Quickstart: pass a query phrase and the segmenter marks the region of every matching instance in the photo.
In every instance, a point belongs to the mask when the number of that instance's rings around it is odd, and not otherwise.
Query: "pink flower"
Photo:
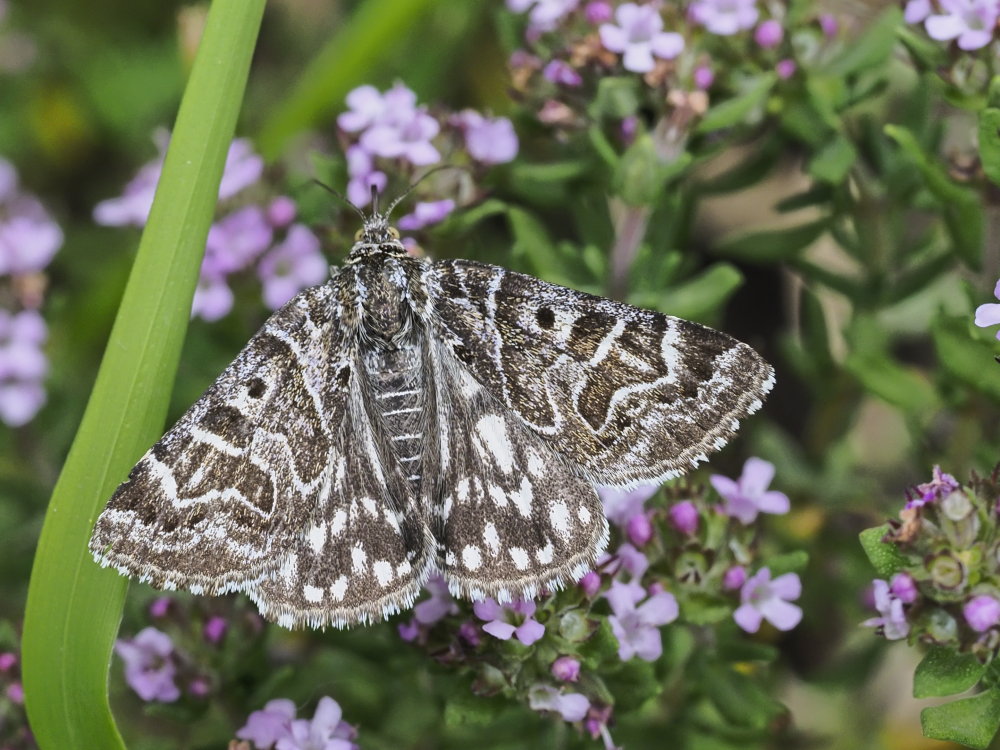
[[[910,630],[910,626],[906,618],[902,600],[893,595],[887,582],[880,579],[875,579],[872,586],[873,590],[875,607],[881,613],[879,617],[866,619],[862,624],[864,626],[881,628],[885,638],[889,640],[898,640],[906,637]]]
[[[542,72],[543,76],[552,83],[573,87],[579,87],[582,83],[582,78],[576,69],[566,62],[558,59],[552,59],[544,68]]]
[[[115,650],[124,662],[126,683],[145,701],[173,702],[180,698],[180,691],[175,683],[176,669],[174,658],[174,647],[168,635],[152,627],[147,627],[138,633],[133,640],[116,640]]]
[[[784,31],[781,25],[777,20],[769,19],[761,23],[755,31],[754,38],[757,44],[763,48],[770,49],[779,45],[783,38]]]
[[[602,24],[599,30],[602,45],[610,51],[623,55],[623,67],[627,70],[640,73],[651,71],[655,65],[654,56],[664,59],[674,59],[684,50],[684,39],[680,34],[673,32],[663,32],[663,21],[657,9],[651,5],[640,6],[633,3],[624,3],[615,10],[615,19],[617,24]]]
[[[37,199],[29,195],[19,195],[3,203],[0,224],[0,274],[20,275],[40,271],[46,267],[63,244],[64,236],[62,231]]]
[[[964,50],[974,50],[986,46],[991,40],[1000,10],[996,0],[940,0],[940,5],[945,14],[927,16],[925,26],[928,35],[934,39],[943,41],[957,39],[958,47]]]
[[[611,607],[613,614],[608,617],[608,622],[619,643],[619,659],[626,661],[636,656],[646,661],[655,661],[662,653],[662,642],[659,627],[676,619],[679,613],[679,607],[673,595],[668,592],[660,592],[646,598],[647,592],[640,584],[614,581],[605,596]]]
[[[590,571],[582,577],[578,583],[584,593],[588,597],[592,597],[599,591],[602,584],[601,577],[596,571]]]
[[[158,157],[141,168],[134,179],[128,183],[122,196],[100,202],[94,209],[94,220],[99,224],[109,226],[145,226],[162,169],[168,136],[160,131],[153,136],[158,143],[160,153]],[[218,193],[219,200],[226,200],[259,180],[263,172],[263,159],[253,151],[250,141],[246,139],[236,139],[230,144]]]
[[[383,192],[388,182],[386,174],[375,169],[372,155],[359,145],[353,145],[347,149],[346,153],[348,176],[347,197],[350,202],[359,207],[365,207],[371,200],[371,189],[373,185],[379,193]]]
[[[473,609],[478,618],[487,622],[483,627],[484,631],[501,640],[509,640],[514,634],[523,645],[529,646],[544,636],[545,627],[532,617],[536,608],[535,603],[530,601],[519,601],[506,605],[502,605],[492,598],[488,598],[483,601],[475,603]],[[508,618],[522,619],[519,625],[510,624]]]
[[[36,310],[26,310],[13,314],[0,309],[0,420],[12,427],[22,426],[32,419],[45,402],[46,398],[42,380],[48,370],[48,361],[42,348],[47,338],[47,329],[44,320]]]
[[[536,685],[529,690],[529,706],[535,711],[552,711],[560,714],[565,721],[572,722],[581,720],[586,716],[590,706],[589,700],[583,695],[579,693],[561,693],[554,687],[542,685]]]
[[[248,205],[224,216],[212,225],[207,236],[206,251],[201,270],[202,275],[222,275],[231,273],[245,268],[255,261],[271,244],[273,237],[273,230],[262,208],[255,205]]]
[[[472,110],[465,110],[452,119],[464,132],[466,148],[473,159],[485,165],[492,165],[509,162],[515,158],[519,149],[519,142],[511,121],[504,117],[488,118]]]
[[[692,535],[697,531],[699,523],[700,517],[697,507],[691,500],[686,500],[672,505],[669,511],[669,518],[672,526],[680,532],[687,535]]]
[[[747,575],[745,567],[738,565],[734,565],[727,569],[723,576],[722,583],[724,591],[733,591],[742,588],[746,581]]]
[[[455,200],[446,199],[438,201],[416,203],[412,212],[400,218],[397,223],[398,229],[406,231],[415,231],[442,221],[455,209]]]
[[[206,641],[214,645],[218,645],[222,640],[228,629],[228,623],[225,618],[218,616],[212,616],[206,622],[203,628],[203,635]]]
[[[430,142],[438,133],[440,129],[438,122],[423,109],[413,108],[408,104],[395,110],[388,109],[365,130],[360,137],[359,142],[362,147],[373,155],[393,159],[398,158],[417,166],[422,166],[432,164],[440,160],[440,153]]]
[[[274,750],[355,750],[356,746],[351,740],[356,734],[355,729],[342,720],[342,710],[338,703],[327,695],[319,701],[312,720],[298,719],[292,721],[289,735],[278,739]]]
[[[250,714],[245,725],[236,731],[236,738],[250,740],[257,748],[270,748],[280,739],[290,736],[291,730],[291,724],[295,717],[296,709],[294,702],[288,699],[274,699],[265,704],[264,708]]]
[[[450,593],[445,579],[438,574],[429,578],[423,586],[430,594],[430,598],[419,603],[414,607],[414,615],[417,622],[426,626],[432,625],[449,615],[453,615],[459,612],[458,607]]]
[[[930,0],[908,0],[904,9],[904,19],[906,23],[913,24],[918,23],[926,19],[930,14],[933,8]]]
[[[588,22],[595,25],[609,21],[613,16],[613,11],[610,4],[601,0],[594,0],[586,5],[584,11],[585,17]]]
[[[321,283],[329,274],[329,266],[320,249],[319,239],[308,228],[301,224],[294,224],[290,228],[285,239],[266,254],[258,265],[257,271],[263,286],[263,295],[265,303],[270,309],[277,310],[305,287]]]
[[[802,619],[802,611],[799,606],[789,603],[801,596],[801,581],[796,573],[788,573],[780,576],[772,581],[769,568],[763,567],[745,583],[741,591],[741,605],[734,613],[734,619],[741,628],[747,632],[754,633],[759,629],[762,619],[765,619],[778,629],[784,631],[793,629]]]
[[[626,525],[626,532],[629,539],[636,547],[643,547],[653,538],[654,530],[649,518],[645,513],[641,513],[632,516]]]
[[[708,65],[699,65],[693,72],[692,76],[695,87],[701,90],[706,90],[710,88],[714,82],[715,75],[713,70]]]
[[[779,78],[783,80],[787,80],[793,76],[797,70],[797,65],[795,61],[791,59],[782,59],[775,66],[775,70]]]
[[[516,13],[522,13],[531,9],[529,20],[531,30],[536,33],[553,30],[563,18],[578,7],[579,0],[507,0],[507,8]]]
[[[644,503],[659,491],[659,485],[642,485],[632,490],[622,490],[610,487],[597,486],[597,490],[602,502],[605,514],[610,521],[621,527],[625,527],[631,517],[644,512]]]
[[[294,200],[286,196],[278,196],[271,201],[266,210],[266,215],[268,223],[275,228],[283,228],[289,225],[295,218],[297,214],[297,207]]]
[[[220,275],[203,275],[199,280],[192,302],[192,317],[199,317],[208,322],[213,322],[225,316],[232,309],[234,298],[233,292],[226,283],[225,278]]]
[[[1000,304],[994,303],[989,303],[978,306],[975,312],[975,325],[981,327],[987,327],[1000,324]],[[995,297],[1000,298],[1000,280],[998,280],[994,292]],[[998,331],[996,336],[1000,340],[1000,331]]]
[[[756,6],[756,0],[696,0],[689,6],[689,15],[696,22],[704,26],[709,32],[720,35],[731,35],[753,27],[757,20],[759,12]]]
[[[711,475],[710,482],[724,501],[723,509],[726,514],[737,519],[744,525],[748,525],[754,521],[759,513],[783,514],[788,512],[790,505],[788,497],[783,493],[776,491],[768,491],[768,486],[775,475],[774,465],[767,461],[752,456],[746,461],[740,479],[736,481],[721,475]]]
[[[579,679],[581,667],[580,662],[575,658],[568,656],[561,656],[552,663],[550,670],[553,676],[558,680],[565,682],[575,682]]]
[[[907,572],[900,572],[893,576],[890,582],[890,593],[905,604],[913,603],[918,598],[919,592],[914,579]]]
[[[983,594],[973,597],[963,605],[963,614],[970,627],[977,632],[984,632],[1000,623],[1000,602],[995,597]]]

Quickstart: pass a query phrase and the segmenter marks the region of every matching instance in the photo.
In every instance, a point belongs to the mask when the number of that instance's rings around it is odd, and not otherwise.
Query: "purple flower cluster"
[[[304,224],[294,222],[297,208],[291,199],[280,195],[268,205],[247,204],[234,209],[220,217],[210,229],[199,279],[192,305],[192,315],[213,322],[230,313],[235,295],[229,285],[229,277],[254,266],[262,287],[263,300],[270,309],[276,310],[303,288],[322,282],[328,273],[328,266],[320,248],[320,241]],[[99,203],[93,211],[96,223],[111,226],[143,226],[147,220],[162,167],[166,140],[161,137],[161,153],[157,159],[141,168],[136,177],[128,183],[122,196]],[[230,146],[219,191],[219,201],[226,203],[246,189],[258,183],[263,173],[264,162],[246,139],[235,139]]]
[[[662,641],[659,627],[674,621],[678,617],[679,607],[675,597],[668,592],[661,591],[650,593],[636,582],[625,583],[614,581],[605,596],[609,603],[613,614],[608,617],[609,624],[619,643],[619,658],[624,662],[636,656],[646,661],[655,661],[662,655]]]
[[[941,499],[958,490],[960,486],[956,479],[951,475],[941,471],[940,466],[934,465],[932,472],[932,478],[930,482],[920,484],[916,486],[916,497],[911,497],[905,505],[906,509],[918,508]]]
[[[463,136],[465,149],[474,161],[487,166],[511,161],[518,152],[518,139],[508,118],[487,118],[479,113],[469,110],[439,120],[418,104],[416,94],[400,82],[383,93],[368,84],[354,89],[345,98],[349,109],[337,118],[338,126],[350,141],[345,150],[348,175],[347,198],[358,207],[369,203],[373,186],[379,193],[385,190],[389,179],[380,162],[391,161],[393,170],[433,166],[443,160],[439,146],[444,126]],[[415,231],[443,220],[456,207],[453,200],[419,202],[410,214],[399,219],[398,226],[405,231]]]
[[[12,282],[12,295],[24,309],[17,312],[0,309],[0,420],[12,427],[22,426],[33,418],[46,400],[43,380],[48,370],[48,362],[43,350],[48,328],[37,309],[42,302],[38,284],[20,284]],[[38,199],[20,188],[17,172],[9,162],[0,158],[0,276],[14,279],[40,273],[46,268],[63,243],[63,233]]]
[[[312,719],[297,719],[295,703],[288,699],[275,699],[268,702],[263,709],[251,713],[245,725],[236,731],[236,737],[251,742],[257,750],[337,750],[357,750],[358,746],[353,741],[357,735],[356,729],[342,719],[342,709],[332,697],[324,696],[319,701]]]
[[[802,608],[790,603],[801,596],[801,581],[796,573],[787,573],[772,580],[769,568],[763,567],[743,584],[741,591],[741,605],[734,613],[734,620],[746,632],[754,633],[759,630],[762,620],[766,620],[778,630],[786,631],[794,628],[802,618]]]
[[[43,350],[47,335],[47,327],[41,315],[36,310],[26,310],[13,314],[0,308],[0,420],[12,427],[22,426],[32,419],[47,399],[42,381],[48,370],[48,363]]]
[[[473,610],[477,618],[487,622],[482,627],[483,631],[501,640],[508,640],[514,635],[524,646],[530,646],[544,636],[545,626],[533,618],[537,605],[531,601],[517,601],[506,604],[500,604],[492,598],[473,604]]]
[[[740,478],[735,481],[727,477],[715,474],[710,476],[710,482],[724,501],[723,510],[725,514],[735,518],[743,524],[748,525],[756,520],[758,513],[786,514],[790,507],[789,499],[784,493],[767,490],[775,472],[774,464],[759,458],[751,457],[746,461]]]
[[[923,23],[927,34],[932,38],[939,41],[955,41],[960,49],[968,51],[983,48],[992,41],[1000,11],[1000,5],[994,0],[936,0],[908,0],[904,12],[905,21],[912,24]]]
[[[171,702],[176,701],[182,693],[176,683],[177,669],[177,661],[173,643],[167,634],[153,627],[147,627],[141,631],[132,639],[119,639],[115,644],[115,651],[124,661],[126,681],[139,697],[146,701]]]
[[[910,577],[904,573],[894,577],[892,584],[882,579],[875,579],[872,585],[875,608],[879,611],[879,616],[865,620],[862,626],[880,628],[885,638],[889,640],[897,640],[905,638],[909,634],[910,625],[906,618],[904,605],[914,600],[910,596],[910,584],[904,584],[901,588],[905,593],[901,597],[898,592],[897,579],[901,576]]]

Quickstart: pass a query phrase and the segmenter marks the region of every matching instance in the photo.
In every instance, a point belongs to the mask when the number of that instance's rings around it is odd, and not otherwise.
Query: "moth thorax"
[[[366,289],[366,295],[363,302],[364,318],[362,322],[367,338],[375,343],[383,342],[392,349],[398,346],[403,340],[408,338],[412,328],[412,311],[405,297],[405,287],[401,287],[399,279],[400,270],[392,264],[379,264],[374,266],[366,264],[359,270],[359,275]]]

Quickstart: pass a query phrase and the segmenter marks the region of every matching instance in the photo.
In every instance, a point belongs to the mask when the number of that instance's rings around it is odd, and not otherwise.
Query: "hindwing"
[[[478,600],[490,595],[501,601],[534,597],[540,587],[560,587],[564,582],[578,580],[608,544],[608,528],[596,490],[574,467],[486,390],[442,343],[430,341],[437,408],[436,429],[431,432],[438,469],[436,476],[428,477],[430,520],[438,545],[438,565],[453,593]]]

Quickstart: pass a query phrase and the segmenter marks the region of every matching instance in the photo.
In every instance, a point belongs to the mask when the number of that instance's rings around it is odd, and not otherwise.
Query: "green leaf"
[[[779,165],[784,143],[780,138],[772,135],[750,145],[748,149],[749,155],[741,162],[709,180],[696,183],[694,190],[699,194],[706,195],[739,191],[757,184]]]
[[[459,691],[448,700],[445,706],[444,719],[446,726],[453,727],[466,725],[481,726],[491,726],[497,719],[509,706],[509,702],[500,696],[478,696],[469,691]]]
[[[960,743],[976,750],[987,750],[1000,727],[1000,689],[995,688],[975,696],[959,700],[942,705],[925,708],[921,712],[921,724],[924,735],[930,738]]]
[[[593,119],[598,120],[605,118],[619,120],[632,115],[636,113],[639,107],[639,82],[635,76],[622,76],[618,77],[604,77],[599,80],[597,91],[593,101],[589,108],[589,114]]]
[[[937,360],[945,370],[958,379],[1000,403],[1000,367],[992,360],[996,352],[994,343],[976,339],[971,336],[968,329],[970,322],[966,319],[950,319],[942,316],[932,322],[931,331],[937,354]]]
[[[826,73],[846,77],[856,74],[885,70],[896,43],[896,31],[903,25],[901,12],[896,8],[890,8],[875,21],[867,25],[867,30],[849,44],[845,45],[842,52],[826,66]]]
[[[214,213],[223,166],[235,125],[264,6],[263,0],[216,0],[211,6],[199,50],[178,115],[153,207],[84,417],[51,498],[35,556],[24,624],[23,675],[29,720],[41,748],[119,748],[123,746],[107,702],[107,674],[126,589],[126,580],[113,571],[98,568],[86,547],[98,511],[141,454],[161,432],[188,319],[206,237]]]
[[[649,292],[641,295],[641,300],[632,301],[639,306],[652,308],[668,314],[688,319],[703,320],[718,312],[735,291],[742,285],[744,278],[742,273],[734,266],[728,263],[716,263],[682,283],[668,289]]]
[[[770,263],[792,259],[821,236],[827,229],[829,222],[825,218],[786,229],[755,232],[724,240],[715,248],[718,253],[725,256],[753,262]]]
[[[652,137],[647,134],[642,134],[631,144],[617,164],[612,179],[612,189],[627,204],[633,206],[653,205],[670,180],[682,173],[692,161],[691,153],[684,152],[671,161],[665,163],[657,150]]]
[[[770,697],[764,689],[745,675],[727,666],[715,664],[706,664],[702,671],[702,684],[708,697],[723,716],[736,726],[750,727],[756,729],[763,729],[776,717],[786,712],[784,706]]]
[[[978,141],[981,161],[985,174],[995,184],[1000,185],[1000,109],[991,107],[982,110],[979,115],[978,130]]]
[[[798,550],[787,553],[768,558],[764,564],[769,568],[772,578],[791,572],[800,572],[804,570],[808,564],[809,560],[809,556],[807,552],[803,550]]]
[[[841,134],[837,134],[831,140],[816,153],[810,161],[807,168],[808,173],[817,179],[833,184],[838,184],[846,178],[857,157],[857,152],[850,140]]]
[[[777,75],[773,73],[766,73],[751,81],[749,85],[739,94],[733,98],[724,101],[717,106],[711,107],[693,131],[698,134],[704,134],[742,124],[755,109],[762,108],[770,92],[777,80]]]
[[[384,54],[384,50],[413,31],[413,26],[422,15],[435,5],[433,0],[366,0],[355,5],[355,10],[297,79],[287,98],[275,105],[257,140],[257,145],[266,158],[272,158],[279,154],[289,139],[321,120],[333,105],[338,105],[353,87],[367,80],[366,76]]]
[[[917,667],[914,675],[913,696],[917,699],[953,695],[968,690],[978,683],[986,670],[986,666],[980,663],[974,655],[966,653],[958,653],[951,649],[941,646],[936,646],[931,648]]]
[[[870,393],[911,414],[922,414],[938,409],[938,395],[933,385],[921,374],[916,370],[902,367],[893,359],[881,352],[856,350],[849,353],[843,366],[856,377]]]
[[[569,279],[564,276],[563,271],[564,265],[560,256],[543,225],[533,216],[525,210],[510,206],[507,212],[508,220],[515,241],[511,249],[512,257],[520,262],[525,263],[539,275],[555,283],[569,285]]]
[[[928,189],[937,199],[942,209],[946,227],[951,237],[956,253],[966,264],[975,269],[980,266],[983,240],[983,214],[976,191],[959,185],[952,180],[943,166],[930,158],[922,145],[911,131],[899,125],[886,125],[884,129],[887,135],[894,140],[919,170]]]
[[[878,527],[867,529],[860,533],[859,538],[862,546],[868,558],[879,577],[888,579],[909,565],[908,561],[895,544],[883,542],[883,539],[890,529],[887,523]]]

